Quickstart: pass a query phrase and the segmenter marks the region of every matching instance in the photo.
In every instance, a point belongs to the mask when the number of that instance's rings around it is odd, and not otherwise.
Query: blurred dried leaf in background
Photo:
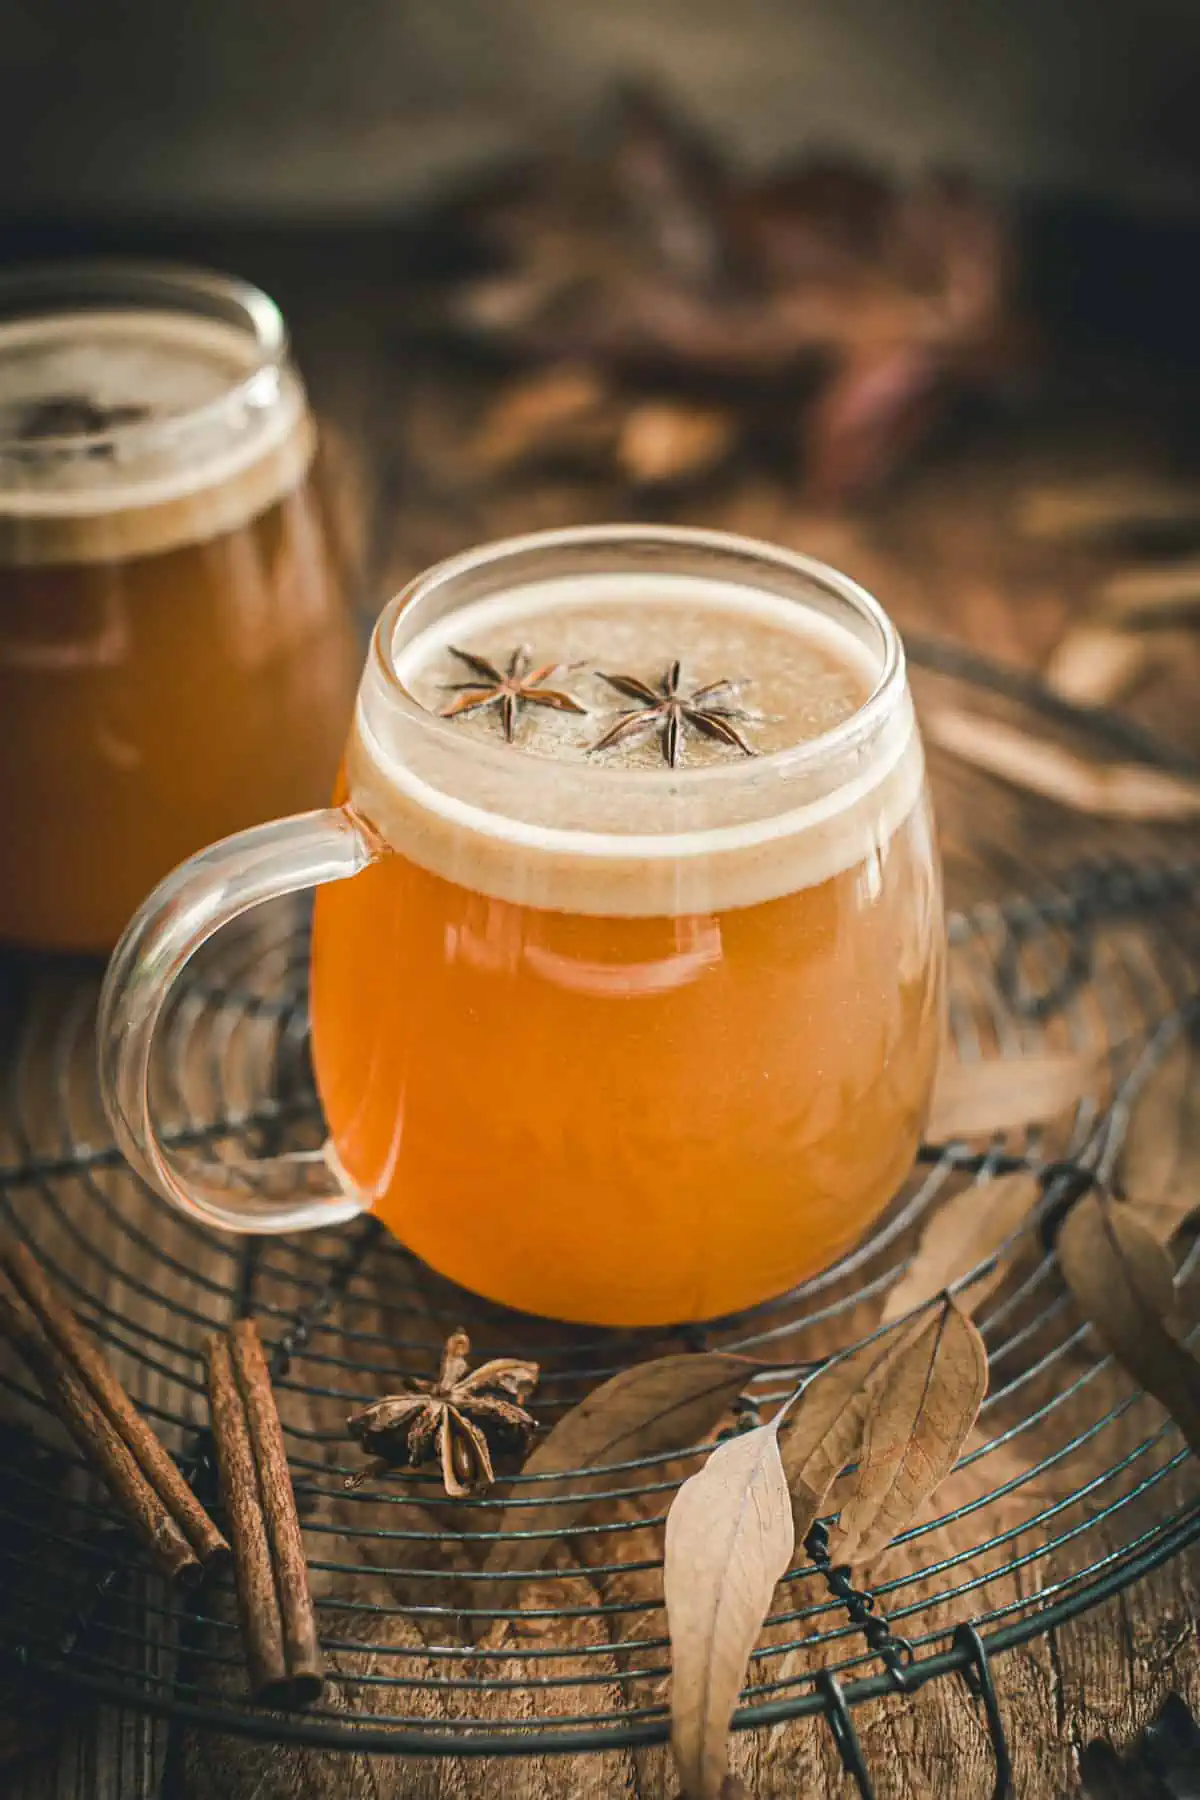
[[[986,391],[1020,364],[1029,346],[1013,302],[1015,256],[1007,222],[988,199],[964,182],[939,175],[900,188],[855,162],[812,161],[752,179],[736,173],[688,121],[653,92],[625,89],[601,128],[557,148],[465,214],[466,234],[489,266],[458,286],[445,313],[452,331],[519,361],[591,369],[632,414],[616,434],[618,467],[636,484],[701,477],[722,460],[736,438],[767,439],[799,451],[810,491],[833,500],[870,489],[891,475],[960,394]],[[550,450],[561,421],[545,421]],[[688,414],[702,397],[704,420]]]

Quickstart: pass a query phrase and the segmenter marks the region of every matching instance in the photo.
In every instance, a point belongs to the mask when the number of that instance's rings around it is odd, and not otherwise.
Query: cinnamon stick
[[[323,1669],[305,1554],[279,1415],[256,1321],[248,1318],[236,1321],[230,1331],[231,1354],[253,1447],[279,1600],[288,1671],[294,1685],[303,1688],[305,1698],[315,1697],[323,1685]]]
[[[274,1395],[255,1326],[241,1321],[231,1333],[212,1336],[206,1347],[212,1427],[221,1488],[232,1543],[239,1614],[251,1689],[257,1700],[276,1706],[298,1706],[317,1698],[324,1682],[304,1552]]]
[[[243,1405],[236,1385],[228,1341],[224,1335],[215,1335],[206,1344],[211,1423],[223,1504],[233,1548],[235,1583],[243,1644],[252,1691],[257,1699],[272,1699],[287,1688],[288,1679],[280,1613],[263,1513],[259,1497],[257,1472]]]
[[[96,1348],[26,1246],[13,1242],[0,1250],[0,1260],[40,1324],[94,1398],[206,1568],[213,1570],[227,1566],[232,1558],[229,1545],[184,1478],[170,1454],[135,1407],[101,1352]]]
[[[195,1587],[203,1577],[203,1568],[188,1540],[108,1418],[61,1351],[41,1330],[35,1317],[6,1271],[0,1268],[0,1327],[31,1371],[51,1405],[120,1508],[127,1521],[167,1577],[182,1586]]]

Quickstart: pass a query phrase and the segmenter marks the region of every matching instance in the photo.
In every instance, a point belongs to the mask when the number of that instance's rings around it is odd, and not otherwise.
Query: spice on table
[[[182,1531],[198,1557],[210,1569],[228,1564],[231,1555],[228,1543],[189,1486],[172,1457],[133,1404],[102,1354],[92,1343],[31,1252],[21,1243],[6,1245],[0,1260],[37,1321],[105,1414],[144,1475]]]
[[[48,1401],[121,1510],[125,1520],[150,1553],[163,1575],[182,1586],[194,1587],[203,1579],[203,1565],[164,1501],[148,1480],[115,1426],[65,1354],[45,1335],[7,1269],[0,1268],[0,1327],[36,1379]]]
[[[239,1615],[252,1692],[258,1701],[282,1708],[306,1704],[319,1697],[324,1678],[306,1562],[277,1407],[255,1321],[239,1319],[227,1332],[211,1337],[206,1347],[211,1420],[222,1497],[232,1542]]]
[[[411,1379],[403,1392],[384,1397],[347,1419],[347,1428],[374,1457],[372,1463],[344,1483],[351,1491],[392,1468],[415,1468],[438,1459],[446,1493],[460,1498],[494,1482],[493,1451],[527,1448],[537,1423],[522,1405],[538,1384],[538,1364],[509,1358],[492,1359],[473,1371],[469,1370],[470,1340],[461,1328],[446,1339],[438,1380]]]

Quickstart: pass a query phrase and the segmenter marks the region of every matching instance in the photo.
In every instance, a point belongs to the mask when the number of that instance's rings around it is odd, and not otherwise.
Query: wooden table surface
[[[336,429],[342,513],[364,571],[363,594],[382,601],[404,578],[446,553],[516,530],[631,514],[665,516],[748,532],[815,552],[861,578],[906,629],[943,635],[1025,668],[1041,667],[1113,563],[1112,547],[1047,542],[1023,534],[1014,523],[1025,497],[1056,484],[1167,470],[1178,451],[1178,398],[1170,381],[1121,367],[1098,383],[1091,367],[1054,375],[1009,415],[973,422],[931,452],[883,497],[853,513],[814,509],[790,482],[747,468],[692,494],[634,502],[610,477],[576,472],[483,478],[468,449],[490,382],[408,333],[393,244],[381,236],[345,248],[236,236],[198,243],[196,252],[270,284],[288,311],[319,411]],[[675,1788],[662,1751],[557,1759],[408,1761],[279,1751],[217,1738],[196,1740],[150,1722],[104,1710],[69,1720],[54,1751],[0,1777],[8,1800],[145,1800],[158,1793],[193,1800],[362,1800],[474,1800],[498,1792],[515,1800],[620,1796],[664,1800]],[[1017,1792],[1027,1800],[1153,1794],[1092,1743],[1129,1746],[1173,1689],[1200,1712],[1200,1551],[1189,1552],[1096,1610],[996,1661],[995,1672],[1016,1766]],[[974,1705],[958,1681],[938,1681],[914,1696],[864,1708],[858,1727],[882,1797],[974,1799],[992,1792],[987,1741]],[[736,1765],[758,1800],[849,1795],[827,1729],[811,1722],[738,1739]],[[1180,745],[1200,752],[1199,638],[1176,628],[1157,637],[1153,667],[1127,704],[1137,717]],[[1191,1468],[1173,1482],[1175,1505],[1187,1493]]]

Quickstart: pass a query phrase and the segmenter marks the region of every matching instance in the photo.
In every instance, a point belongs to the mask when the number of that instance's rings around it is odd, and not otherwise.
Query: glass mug
[[[314,479],[315,431],[278,309],[252,286],[198,272],[135,263],[53,265],[0,277],[0,833],[7,861],[0,893],[0,940],[52,950],[110,951],[138,900],[182,858],[220,835],[327,798],[352,707],[360,653],[329,545]]]
[[[913,1162],[940,1048],[944,938],[939,871],[901,642],[880,607],[849,579],[805,557],[719,533],[610,526],[541,534],[472,551],[430,570],[385,607],[374,632],[334,806],[241,833],[189,860],[160,886],[131,924],[106,974],[99,1025],[102,1085],[120,1145],[140,1172],[183,1210],[215,1226],[259,1233],[331,1224],[371,1209],[422,1259],[468,1289],[528,1312],[603,1325],[663,1324],[730,1314],[783,1291],[837,1258],[881,1212]],[[432,629],[452,646],[468,611],[496,596],[533,596],[540,637],[570,627],[570,604],[593,583],[630,584],[628,596],[728,591],[732,606],[770,608],[793,629],[835,631],[869,672],[861,701],[830,729],[781,751],[675,767],[525,754],[497,728],[471,730],[414,699],[405,650]],[[147,1102],[153,1034],[169,990],[198,946],[249,906],[315,886],[311,992],[313,1064],[329,1133],[324,1149],[228,1166],[164,1147]]]

